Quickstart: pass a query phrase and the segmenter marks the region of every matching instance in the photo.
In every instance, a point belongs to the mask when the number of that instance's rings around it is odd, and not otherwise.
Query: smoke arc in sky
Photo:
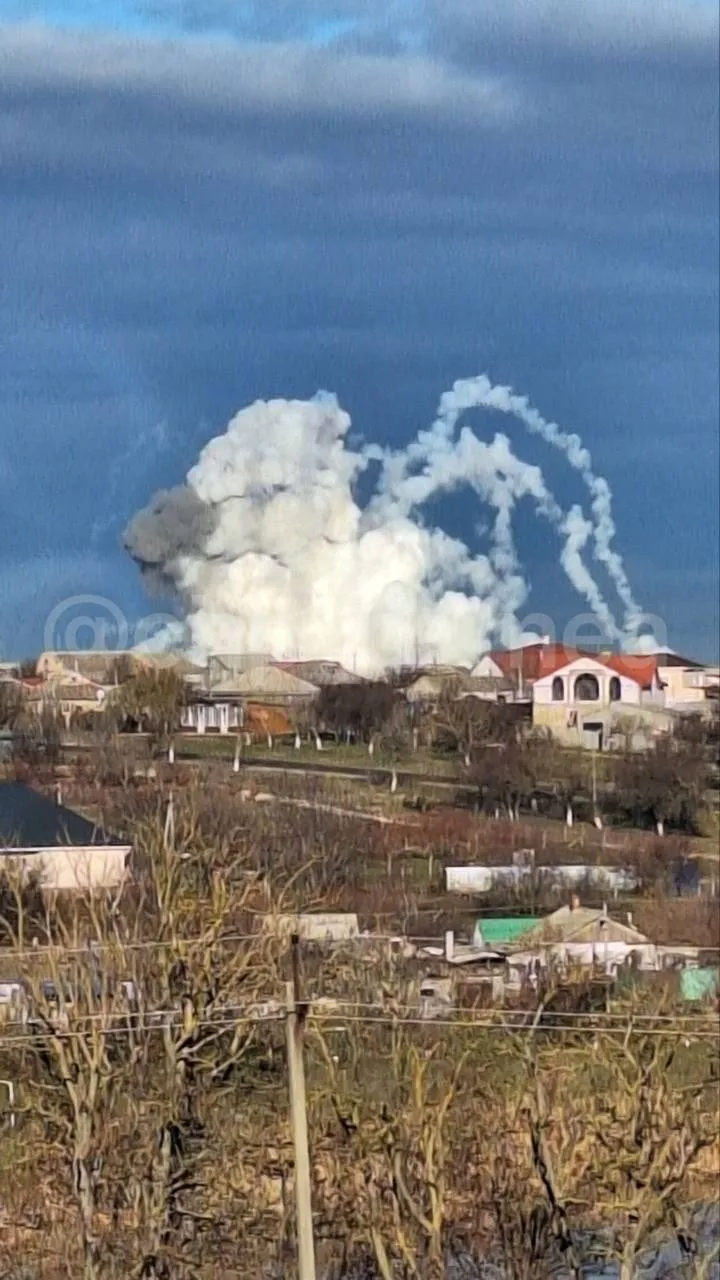
[[[546,421],[524,398],[482,376],[458,381],[442,397],[434,423],[401,451],[369,444],[353,449],[348,443],[350,419],[333,395],[321,391],[312,400],[261,400],[239,411],[222,435],[208,441],[183,485],[159,493],[129,522],[124,545],[145,573],[178,595],[185,612],[190,649],[200,658],[211,652],[268,652],[278,657],[333,657],[368,674],[419,656],[441,662],[471,663],[493,643],[512,645],[524,639],[519,616],[529,592],[513,539],[513,518],[519,502],[528,503],[557,533],[559,564],[609,638],[633,638],[640,612],[615,548],[610,486],[593,471],[590,456],[579,438]],[[504,433],[485,441],[459,419],[469,409],[501,410],[563,453],[590,491],[589,515],[578,504],[564,511],[548,488],[540,468],[519,459]],[[463,489],[474,491],[489,521],[489,547],[483,555],[423,520],[423,509],[432,499]],[[619,624],[588,564],[589,557],[602,566],[624,612]],[[372,461],[380,466],[371,500],[362,508],[355,497],[357,481]]]

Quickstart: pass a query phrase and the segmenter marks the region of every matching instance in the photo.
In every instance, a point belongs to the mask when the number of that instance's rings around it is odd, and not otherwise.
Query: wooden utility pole
[[[286,1021],[289,1086],[295,1170],[295,1190],[299,1280],[316,1280],[312,1215],[310,1169],[303,1049],[303,1040],[306,1006],[300,1001],[299,980],[299,938],[294,934],[291,941],[293,980],[286,985],[287,1016]]]

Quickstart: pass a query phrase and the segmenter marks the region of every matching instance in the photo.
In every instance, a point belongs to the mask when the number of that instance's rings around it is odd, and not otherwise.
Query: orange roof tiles
[[[656,658],[645,655],[611,654],[599,658],[598,660],[618,674],[635,681],[643,688],[649,688],[655,679],[660,684],[657,668]]]
[[[512,650],[499,650],[491,652],[490,657],[506,676],[516,676],[520,671],[524,680],[532,681],[547,675],[582,656],[578,650],[554,643],[548,644],[539,643]]]
[[[531,682],[553,674],[570,663],[584,658],[592,660],[637,683],[643,688],[651,687],[653,680],[658,680],[656,659],[652,656],[642,655],[585,652],[556,643],[546,644],[539,643],[512,650],[495,650],[489,655],[505,675],[517,678],[519,671],[524,679]]]

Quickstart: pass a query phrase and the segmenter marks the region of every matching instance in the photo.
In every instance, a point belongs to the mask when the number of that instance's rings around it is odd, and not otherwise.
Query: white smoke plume
[[[450,391],[446,392],[441,399],[435,429],[446,438],[451,438],[460,413],[474,407],[487,407],[514,416],[531,432],[562,452],[572,468],[580,474],[591,495],[591,507],[594,517],[593,537],[595,559],[603,564],[625,609],[624,623],[619,633],[630,638],[637,633],[641,611],[635,600],[620,557],[612,546],[616,531],[612,513],[612,497],[607,481],[593,472],[591,455],[577,434],[564,432],[555,422],[545,420],[525,397],[514,393],[510,387],[492,384],[485,374],[474,378],[457,380]],[[578,590],[584,590],[574,583]]]
[[[619,633],[616,622],[581,555],[592,535],[595,555],[605,565],[629,616],[636,609],[620,560],[613,548],[609,488],[591,469],[590,458],[578,439],[545,422],[525,399],[483,377],[456,383],[442,398],[435,423],[402,452],[370,446],[354,451],[346,442],[351,420],[333,397],[321,392],[311,401],[259,401],[235,415],[224,434],[207,443],[184,486],[160,494],[134,518],[125,534],[126,546],[144,570],[174,588],[185,604],[191,648],[199,656],[212,652],[270,652],[276,656],[333,657],[368,674],[413,658],[469,664],[494,641],[512,645],[524,639],[518,616],[528,592],[515,549],[512,528],[516,505],[524,499],[558,532],[562,567],[609,635]],[[586,520],[579,506],[564,513],[547,488],[540,469],[519,459],[502,433],[485,443],[466,426],[455,432],[464,410],[485,405],[508,412],[561,449],[591,489],[593,522]],[[493,513],[488,554],[473,554],[464,543],[422,523],[422,508],[430,499],[466,487]],[[356,481],[371,461],[381,463],[373,499],[362,509],[354,497]]]

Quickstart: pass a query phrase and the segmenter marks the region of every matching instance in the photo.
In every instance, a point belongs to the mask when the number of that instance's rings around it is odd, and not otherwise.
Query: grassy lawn
[[[360,769],[376,768],[384,771],[394,767],[400,772],[411,772],[449,778],[458,777],[458,761],[433,755],[424,750],[396,757],[377,749],[371,757],[366,745],[323,744],[322,751],[306,741],[296,750],[291,740],[275,741],[272,749],[265,743],[254,743],[249,746],[241,745],[241,760],[260,762],[266,760],[279,763],[285,761],[297,765],[324,765]],[[176,759],[205,757],[232,760],[236,749],[235,736],[197,735],[180,737],[176,745]]]

